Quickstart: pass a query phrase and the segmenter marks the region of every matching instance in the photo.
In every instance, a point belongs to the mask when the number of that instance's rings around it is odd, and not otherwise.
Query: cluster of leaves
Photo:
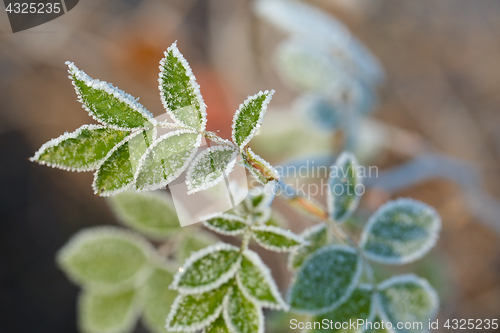
[[[180,229],[171,198],[161,191],[140,193],[127,191],[109,199],[109,204],[120,222],[138,233],[119,227],[107,226],[90,228],[79,232],[58,252],[57,261],[59,265],[76,284],[83,286],[78,303],[79,330],[86,333],[112,333],[131,332],[140,316],[150,331],[156,333],[165,332],[165,317],[178,293],[168,288],[172,282],[178,262],[182,262],[193,252],[215,243],[217,239],[210,234],[196,229],[186,233]],[[161,248],[157,251],[148,240],[137,233],[156,241],[164,241],[169,240],[176,249],[175,257],[166,260],[162,257]]]
[[[58,262],[71,279],[83,287],[79,305],[81,330],[87,333],[128,333],[140,315],[153,332],[165,332],[165,325],[169,332],[242,333],[262,333],[264,329],[263,308],[289,310],[335,321],[354,319],[382,320],[392,323],[412,321],[425,322],[436,314],[438,303],[436,293],[426,281],[413,275],[398,276],[379,283],[373,279],[369,262],[399,265],[419,259],[435,245],[441,221],[432,207],[409,199],[401,199],[384,205],[368,220],[357,245],[344,234],[340,226],[356,209],[360,199],[355,188],[361,183],[356,157],[348,153],[343,153],[332,167],[326,210],[309,199],[295,195],[286,198],[295,206],[320,218],[322,222],[298,235],[281,227],[270,206],[278,189],[284,185],[275,169],[247,146],[261,124],[273,92],[265,91],[250,97],[240,106],[233,119],[232,142],[205,131],[206,116],[205,107],[190,67],[173,44],[161,62],[160,89],[162,101],[173,122],[157,122],[135,99],[104,82],[93,80],[70,64],[70,76],[84,106],[101,125],[88,125],[43,145],[32,160],[60,168],[81,171],[96,169],[94,187],[101,195],[116,195],[109,199],[112,209],[123,224],[156,241],[169,241],[155,250],[151,243],[135,233],[114,227],[102,227],[80,232],[59,253]],[[187,168],[186,181],[190,193],[209,188],[222,180],[238,159],[264,186],[262,192],[252,194],[234,209],[205,221],[205,226],[216,233],[242,237],[241,247],[220,243],[207,246],[210,242],[196,237],[196,233],[178,233],[170,199],[158,192],[133,193],[125,190],[132,187],[139,191],[162,188]],[[247,247],[252,239],[267,250],[290,253],[289,265],[295,274],[285,303],[268,268],[257,254]],[[173,260],[179,263],[185,261],[173,276],[163,252],[165,246],[178,250]],[[216,144],[198,153],[202,137],[207,138]],[[157,128],[174,129],[156,138]],[[362,283],[362,275],[368,276],[369,284]]]
[[[101,196],[111,196],[132,188],[138,191],[154,190],[163,188],[187,170],[186,183],[190,194],[214,186],[220,182],[232,171],[238,156],[242,157],[245,166],[260,165],[266,169],[269,165],[246,146],[258,130],[274,91],[265,91],[249,97],[236,111],[233,121],[232,141],[225,140],[206,130],[206,108],[197,83],[190,67],[174,43],[169,47],[160,63],[159,84],[161,102],[173,122],[158,122],[135,98],[106,82],[91,78],[72,63],[68,62],[69,74],[83,108],[100,124],[96,125],[84,125],[72,133],[67,133],[44,144],[31,159],[41,164],[73,171],[95,171],[93,184],[94,192]],[[203,137],[208,139],[214,144],[198,154]],[[171,130],[157,138],[157,129]],[[266,176],[272,180],[276,175],[269,169]]]
[[[440,218],[433,208],[425,204],[409,199],[398,199],[382,206],[371,216],[362,232],[358,247],[352,242],[340,245],[338,238],[332,237],[328,231],[329,225],[322,223],[304,231],[301,235],[309,244],[300,248],[289,257],[289,268],[296,271],[295,277],[289,292],[289,300],[292,310],[313,315],[316,321],[327,319],[335,322],[362,319],[373,322],[381,319],[392,324],[394,332],[408,332],[396,329],[397,322],[422,322],[424,328],[429,319],[435,315],[438,307],[438,298],[436,293],[427,281],[414,275],[397,276],[377,284],[372,276],[369,261],[383,264],[400,265],[412,262],[422,257],[435,245],[440,228]],[[343,153],[332,167],[330,186],[328,205],[329,223],[337,227],[344,221],[349,218],[358,205],[359,197],[354,189],[361,181],[357,173],[357,162],[354,156],[348,153]],[[363,273],[367,276],[370,284],[361,283]]]
[[[281,0],[255,0],[254,11],[257,15],[290,35],[280,43],[274,52],[275,66],[283,81],[300,93],[293,106],[304,121],[319,129],[330,131],[342,128],[348,131],[349,136],[357,134],[356,118],[370,113],[377,105],[376,87],[384,78],[383,70],[377,60],[349,31],[342,23],[311,5],[302,2]]]

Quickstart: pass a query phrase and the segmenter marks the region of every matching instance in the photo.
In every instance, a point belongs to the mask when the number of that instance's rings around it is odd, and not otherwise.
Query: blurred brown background
[[[54,265],[54,254],[70,236],[83,226],[116,223],[103,199],[94,197],[91,189],[92,173],[70,173],[33,164],[26,160],[45,142],[92,120],[79,105],[67,75],[65,61],[70,60],[93,77],[110,82],[136,97],[156,116],[163,113],[157,88],[158,63],[164,50],[175,40],[193,68],[208,108],[210,130],[220,130],[222,137],[228,137],[233,112],[246,96],[265,89],[277,89],[272,105],[286,107],[296,94],[284,85],[273,69],[270,59],[276,43],[285,35],[252,15],[250,1],[212,0],[173,0],[163,1],[119,0],[81,0],[75,9],[55,21],[12,35],[5,12],[0,13],[0,162],[0,332],[75,332],[75,301],[77,290]],[[380,92],[380,105],[373,117],[392,129],[383,150],[371,163],[383,170],[409,161],[421,153],[442,154],[471,163],[481,177],[470,179],[482,192],[467,193],[467,186],[436,176],[398,191],[370,189],[361,203],[367,214],[390,197],[407,196],[421,200],[437,208],[443,219],[443,229],[437,248],[423,261],[397,271],[414,270],[430,279],[443,297],[439,319],[500,318],[500,118],[500,2],[495,0],[403,0],[321,0],[309,2],[336,16],[379,58],[386,71],[387,79]],[[283,257],[262,252],[284,291],[288,280]],[[268,313],[269,332],[289,332],[285,316]],[[310,223],[285,211],[292,229],[298,232]],[[485,197],[471,210],[468,200],[479,195]]]

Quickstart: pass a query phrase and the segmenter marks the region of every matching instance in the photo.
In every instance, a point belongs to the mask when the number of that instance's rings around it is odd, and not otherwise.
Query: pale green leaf
[[[96,288],[109,289],[120,288],[124,286],[139,285],[144,282],[149,273],[148,262],[152,249],[150,245],[140,237],[124,229],[105,226],[107,227],[96,227],[80,231],[60,250],[57,256],[57,261],[59,265],[75,282]]]
[[[176,275],[171,287],[183,293],[199,293],[214,289],[225,283],[234,276],[239,266],[241,255],[240,257],[239,249],[231,245],[222,243],[218,243],[195,253],[187,260]]]
[[[145,325],[154,333],[166,333],[167,331],[165,327],[166,319],[170,311],[172,305],[175,299],[179,294],[175,291],[170,289],[169,286],[173,280],[173,273],[164,267],[156,267],[144,287],[145,291],[144,308],[142,318]]]
[[[285,252],[292,251],[302,245],[307,243],[303,239],[290,231],[278,227],[263,225],[261,226],[252,227],[252,235],[258,244],[267,249],[278,252]]]
[[[250,299],[261,307],[265,307],[278,310],[287,310],[288,306],[283,300],[269,269],[255,252],[248,250],[243,253],[240,269],[237,274],[237,279],[240,288],[245,294]]]
[[[199,86],[188,63],[179,51],[175,42],[169,47],[165,53],[165,57],[160,61],[159,87],[162,102],[169,115],[173,118],[176,123],[183,125],[188,126],[197,130],[204,130],[206,123],[206,106],[201,95]]]
[[[248,226],[245,222],[245,219],[239,216],[232,214],[221,214],[204,222],[204,225],[209,229],[221,234],[228,235],[237,235],[243,233]]]
[[[330,171],[329,188],[327,200],[330,218],[336,222],[341,223],[348,219],[357,207],[360,199],[360,193],[364,192],[362,185],[361,179],[358,174],[358,164],[355,156],[350,153],[344,152],[338,158],[335,164],[331,166]]]
[[[305,230],[300,236],[305,240],[309,242],[309,245],[304,245],[298,248],[294,251],[290,253],[289,260],[289,266],[291,269],[295,269],[299,268],[310,255],[319,249],[327,244],[328,240],[328,232],[326,224],[321,223]]]
[[[428,321],[434,318],[437,312],[439,304],[439,300],[437,294],[427,281],[412,274],[393,277],[381,283],[378,287],[378,291],[379,311],[382,318],[392,324],[392,330],[397,333],[415,333],[428,331]],[[411,328],[397,328],[397,323],[411,323]]]
[[[106,125],[118,129],[140,129],[150,128],[156,124],[156,121],[152,118],[152,114],[143,107],[135,98],[119,89],[106,82],[90,78],[87,74],[80,70],[72,62],[67,62],[69,69],[70,76],[80,101],[93,118]]]
[[[188,232],[183,234],[180,243],[179,247],[176,252],[176,258],[178,262],[182,263],[190,257],[193,253],[201,250],[218,242],[218,238],[211,233],[206,232],[202,229],[192,229]]]
[[[156,129],[145,131],[140,131],[133,133],[109,152],[103,161],[99,166],[94,176],[93,188],[95,193],[101,196],[110,196],[122,192],[131,187],[134,181],[134,175],[139,166],[141,157],[146,153],[148,147],[151,145],[156,134]]]
[[[186,183],[188,190],[188,194],[190,194],[207,189],[216,185],[222,181],[229,175],[235,165],[238,152],[234,147],[228,146],[213,146],[208,148],[198,155],[193,161],[186,174]]]
[[[314,317],[311,321],[325,323],[323,322],[328,322],[328,327],[318,327],[305,331],[309,333],[318,332],[331,332],[354,333],[360,333],[364,331],[364,325],[357,326],[354,328],[348,324],[352,322],[358,323],[359,319],[366,321],[372,321],[375,315],[374,295],[372,288],[368,286],[356,287],[348,299],[334,310]],[[341,324],[344,324],[344,328],[342,328]]]
[[[135,290],[112,294],[104,294],[89,290],[84,290],[80,296],[78,304],[78,322],[80,331],[84,333],[128,333],[132,331],[136,323],[139,312],[136,292]]]
[[[195,132],[183,130],[170,132],[157,139],[149,148],[143,157],[139,168],[135,176],[135,180],[136,188],[140,190],[154,190],[162,188],[178,177],[188,166],[201,143],[201,138],[199,134]]]
[[[323,313],[334,309],[344,302],[351,294],[359,280],[362,270],[362,263],[358,255],[354,249],[345,246],[333,245],[334,246],[325,247],[317,251],[308,258],[297,272],[291,287],[289,294],[289,303],[294,310],[301,312],[315,314]]]
[[[66,133],[57,138],[51,140],[43,145],[30,160],[41,164],[66,170],[75,171],[89,171],[94,170],[105,157],[110,150],[124,139],[130,133],[127,131],[117,130],[98,125],[84,125],[72,133]]]
[[[268,91],[266,90],[255,95],[248,97],[243,104],[240,105],[233,118],[232,133],[232,139],[241,149],[246,146],[256,133],[262,123],[268,105],[274,93],[274,90]]]
[[[236,286],[234,286],[232,292],[226,299],[223,312],[224,318],[231,332],[238,333],[264,333],[264,320],[262,311],[256,304],[246,297],[242,291]]]
[[[171,198],[165,193],[160,191],[137,193],[131,191],[127,191],[111,197],[109,197],[108,202],[119,221],[128,226],[153,239],[165,239],[172,235],[173,232],[178,231],[180,224]]]
[[[379,208],[369,220],[363,231],[361,238],[360,245],[363,249],[367,258],[374,261],[387,264],[404,264],[417,260],[426,254],[436,243],[441,224],[440,218],[436,211],[431,207],[423,203],[409,199],[399,199],[395,201],[390,202]]]
[[[232,333],[227,326],[225,321],[222,315],[220,315],[217,319],[202,331],[202,333]]]
[[[193,332],[201,329],[207,326],[217,319],[221,313],[223,306],[223,302],[230,286],[224,285],[216,289],[203,293],[183,295],[184,294],[179,295],[176,299],[167,318],[166,325],[168,331],[174,331]]]

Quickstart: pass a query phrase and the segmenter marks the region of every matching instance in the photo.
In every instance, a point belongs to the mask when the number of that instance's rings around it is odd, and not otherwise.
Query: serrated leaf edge
[[[193,128],[197,131],[204,131],[206,127],[207,118],[206,105],[201,94],[200,87],[196,80],[191,68],[189,64],[177,47],[177,40],[164,52],[164,57],[160,61],[160,65],[159,67],[160,71],[158,80],[160,93],[160,98],[163,106],[167,112],[169,116],[173,119],[176,124],[192,128],[191,126],[185,124],[181,121],[177,119],[173,112],[168,106],[165,99],[165,93],[163,92],[162,83],[163,85],[162,79],[163,75],[167,74],[165,70],[165,61],[167,56],[170,51],[172,51],[173,56],[177,58],[183,66],[186,72],[184,73],[189,77],[190,83],[192,87],[199,104],[202,117],[202,122],[200,128]]]
[[[235,134],[236,121],[239,117],[244,107],[248,105],[252,100],[265,94],[268,95],[263,102],[261,107],[261,111],[259,115],[257,122],[251,132],[238,147],[242,150],[250,141],[254,137],[256,133],[259,129],[263,121],[264,116],[267,110],[267,107],[272,98],[275,91],[273,90],[265,90],[264,92],[262,91],[254,95],[250,96],[241,104],[240,104],[238,109],[235,113],[233,117],[232,130],[232,135],[231,137],[233,142],[237,145]]]
[[[284,300],[281,295],[269,269],[263,262],[257,253],[250,250],[246,250],[241,254],[259,269],[271,290],[271,293],[275,299],[276,299],[277,303],[272,303],[267,301],[263,301],[259,300],[252,296],[245,286],[241,280],[239,271],[236,275],[236,280],[239,288],[246,297],[251,300],[260,307],[263,307],[275,310],[282,310],[288,312],[290,307]]]
[[[206,221],[203,221],[203,225],[208,229],[213,231],[224,235],[233,236],[241,234],[244,232],[245,228],[231,231],[229,231],[222,229],[216,227],[208,222],[208,220],[204,220]],[[246,220],[243,218],[239,216],[231,214],[224,213],[216,216],[213,218],[221,218],[230,221],[240,222],[245,224],[246,225],[247,225]]]
[[[330,168],[330,170],[335,167],[339,167],[343,166],[346,162],[350,162],[355,173],[358,171],[359,165],[357,160],[354,154],[345,151],[341,153],[334,164]],[[333,183],[334,178],[329,178],[329,189],[327,192],[327,208],[330,218],[334,219],[334,211],[335,197],[332,192],[333,192],[332,181]],[[351,204],[348,209],[344,214],[341,219],[335,220],[333,220],[337,223],[342,223],[346,221],[358,207],[361,196],[355,194],[354,200]],[[357,173],[356,175],[357,184],[362,184],[362,179],[357,177]],[[345,172],[343,169],[341,172]]]
[[[139,192],[156,190],[167,186],[171,182],[179,177],[189,165],[197,152],[201,144],[201,133],[197,137],[195,144],[192,151],[190,155],[186,160],[184,165],[180,168],[174,174],[170,176],[166,179],[156,184],[144,186],[143,188],[135,188]],[[136,184],[138,178],[142,170],[143,165],[147,157],[156,146],[164,140],[170,138],[168,137],[176,136],[187,133],[194,134],[198,132],[191,130],[187,130],[183,129],[180,130],[169,132],[161,136],[155,140],[153,142],[148,148],[145,153],[139,161],[138,166],[136,172],[134,176],[133,184]]]
[[[274,178],[275,179],[279,179],[280,177],[279,172],[265,160],[261,157],[252,151],[250,147],[248,147],[247,150],[248,155],[255,161],[256,161],[265,167],[271,174],[270,176]]]
[[[261,226],[255,226],[251,228],[252,232],[252,237],[259,245],[268,250],[271,250],[277,252],[287,252],[292,251],[303,245],[309,244],[308,242],[299,236],[292,232],[275,226],[259,225]],[[268,232],[280,235],[293,240],[299,243],[295,246],[287,247],[280,247],[263,243],[254,233],[254,231],[259,231]]]
[[[71,133],[67,132],[56,138],[54,138],[47,142],[43,144],[30,160],[30,161],[34,162],[54,168],[63,169],[61,170],[70,171],[83,172],[95,170],[99,164],[105,157],[100,160],[95,162],[95,165],[84,168],[75,168],[44,161],[40,161],[39,159],[42,153],[47,149],[58,145],[62,142],[68,139],[75,138],[80,135],[83,130],[90,130],[103,129],[108,127],[101,125],[95,125],[91,124],[89,125],[84,125],[72,132]]]
[[[240,266],[241,255],[232,266],[215,281],[209,284],[193,288],[189,287],[180,287],[179,284],[186,271],[198,260],[209,254],[219,251],[224,250],[239,252],[239,248],[225,243],[220,242],[193,253],[184,263],[183,265],[176,274],[172,283],[169,288],[177,291],[181,294],[195,294],[208,292],[219,287],[231,279],[236,273]]]
[[[135,137],[141,134],[144,130],[139,130],[133,132],[129,135],[123,140],[112,148],[108,153],[101,161],[96,168],[97,169],[94,175],[92,187],[94,194],[104,197],[112,196],[123,192],[130,188],[135,182],[135,176],[131,181],[120,188],[110,191],[104,191],[100,192],[96,184],[99,172],[101,167],[112,154],[123,145],[130,140]],[[152,138],[156,137],[156,128],[151,129],[153,130]],[[137,166],[138,171],[141,165],[140,160]]]
[[[82,81],[88,86],[97,89],[102,90],[128,105],[134,110],[138,112],[149,121],[150,125],[154,127],[157,125],[157,121],[154,119],[152,114],[138,102],[138,99],[118,88],[107,82],[92,78],[83,71],[76,67],[76,65],[72,62],[67,61],[65,64],[68,66],[69,77],[74,87],[78,97],[78,101],[82,103],[82,107],[86,110],[93,119],[105,125],[110,128],[118,130],[133,130],[146,129],[150,126],[129,128],[127,127],[121,127],[108,123],[97,117],[91,109],[86,105],[80,92],[74,81],[73,76]]]
[[[337,302],[328,307],[316,310],[307,310],[297,309],[290,306],[291,311],[301,314],[315,315],[319,315],[323,313],[332,311],[345,302],[349,298],[353,291],[357,286],[363,271],[363,264],[362,259],[357,251],[353,248],[348,246],[342,245],[331,245],[319,249],[306,259],[293,278],[290,284],[293,287],[295,284],[296,278],[300,272],[305,266],[308,261],[312,260],[313,257],[327,251],[335,249],[340,249],[357,255],[357,260],[356,271],[350,284],[344,296],[340,298]],[[290,298],[291,294],[293,288],[289,288],[287,295],[287,303],[291,304]]]
[[[399,199],[388,202],[381,207],[371,216],[363,230],[360,238],[359,247],[363,252],[365,257],[370,260],[384,264],[395,265],[406,264],[418,260],[424,256],[434,247],[438,240],[441,227],[441,218],[434,208],[422,202],[409,198],[399,198]],[[406,256],[399,259],[388,259],[387,257],[376,255],[372,253],[364,251],[364,246],[366,243],[370,234],[371,229],[376,222],[379,216],[392,208],[401,204],[410,205],[416,205],[428,211],[433,218],[434,222],[428,242],[422,247],[420,251],[415,252],[411,255]]]
[[[82,243],[89,240],[96,240],[100,238],[115,237],[125,239],[129,241],[142,250],[147,261],[155,256],[155,249],[143,238],[137,234],[127,229],[111,226],[99,226],[83,229],[71,237],[69,241],[60,249],[56,252],[56,264],[63,270],[70,280],[84,288],[91,287],[95,289],[112,291],[118,289],[120,289],[106,283],[90,283],[83,281],[75,274],[66,269],[66,265],[65,260],[68,255]],[[140,286],[147,280],[152,270],[146,262],[145,265],[129,278],[120,282],[120,285],[133,281],[136,288]]]
[[[192,162],[187,170],[186,179],[186,183],[188,190],[187,194],[192,194],[200,191],[205,190],[214,186],[221,182],[225,176],[229,175],[232,171],[236,163],[236,159],[238,155],[239,151],[229,146],[223,146],[219,145],[217,146],[213,146],[206,149],[196,156]],[[216,151],[232,151],[231,159],[224,170],[222,171],[222,175],[217,178],[211,182],[205,183],[201,186],[197,187],[193,187],[192,180],[194,170],[199,161],[204,158],[208,154]]]

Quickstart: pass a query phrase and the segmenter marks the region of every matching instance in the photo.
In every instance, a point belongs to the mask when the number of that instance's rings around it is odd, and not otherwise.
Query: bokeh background
[[[56,20],[26,31],[12,34],[5,11],[0,15],[0,333],[76,332],[76,299],[78,291],[55,266],[54,253],[78,230],[88,226],[117,223],[103,199],[92,195],[92,173],[70,173],[37,165],[27,160],[45,141],[92,121],[79,104],[67,76],[65,61],[69,59],[93,77],[108,81],[135,96],[156,116],[163,113],[157,88],[158,63],[164,50],[175,40],[193,68],[208,108],[208,127],[229,138],[232,115],[244,97],[265,89],[275,89],[276,93],[267,116],[271,120],[262,131],[262,136],[273,132],[273,123],[285,112],[297,93],[282,82],[271,62],[273,50],[284,34],[251,13],[252,1],[216,0],[81,0],[76,8]],[[367,188],[358,222],[387,200],[400,196],[416,198],[436,207],[443,219],[443,228],[437,248],[424,260],[401,268],[396,272],[413,270],[429,279],[443,297],[439,319],[500,319],[500,19],[500,2],[495,0],[372,0],[316,0],[308,2],[337,17],[378,57],[386,72],[386,79],[379,89],[379,105],[370,118],[372,131],[362,134],[370,145],[364,162],[379,167],[382,176]],[[289,280],[283,256],[260,251],[284,291]],[[289,332],[289,316],[270,312],[266,314],[269,332]],[[298,233],[312,222],[289,211],[278,201],[275,205],[287,219],[291,229]],[[259,152],[275,164],[287,158],[287,150],[272,154],[261,143]],[[146,332],[139,325],[136,332]]]

